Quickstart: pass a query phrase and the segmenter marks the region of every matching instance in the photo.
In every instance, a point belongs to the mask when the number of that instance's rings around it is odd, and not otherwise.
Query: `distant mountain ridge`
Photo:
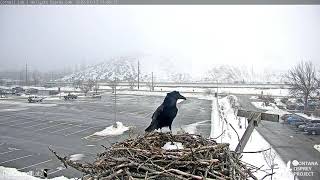
[[[216,81],[228,83],[241,82],[249,83],[252,82],[281,82],[283,72],[271,71],[271,70],[260,73],[255,72],[251,69],[244,66],[242,67],[227,65],[216,65],[207,68],[210,69],[204,72],[200,79],[196,79],[189,73],[183,72],[179,72],[180,69],[177,66],[170,58],[147,55],[148,56],[129,56],[115,57],[101,63],[84,68],[84,69],[66,76],[61,79],[61,80],[69,82],[77,80],[100,80],[113,81],[115,78],[120,81],[136,81],[138,74],[138,60],[140,63],[140,81],[151,81],[151,73],[154,72],[154,81],[175,82],[189,82],[202,81],[204,82],[209,81],[213,82]]]

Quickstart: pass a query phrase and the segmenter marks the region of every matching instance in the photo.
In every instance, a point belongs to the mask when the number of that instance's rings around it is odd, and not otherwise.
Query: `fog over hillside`
[[[223,64],[209,67],[203,70],[202,74],[192,74],[183,66],[179,66],[180,63],[171,58],[148,55],[141,55],[139,56],[123,56],[111,58],[100,63],[88,66],[88,67],[73,73],[62,78],[63,81],[85,80],[98,80],[113,81],[115,78],[120,81],[137,81],[138,69],[138,61],[140,65],[140,81],[150,81],[153,72],[154,81],[187,82],[206,81],[216,82],[216,81],[229,83],[238,82],[281,82],[282,71],[258,71],[253,67],[239,66],[241,67]]]

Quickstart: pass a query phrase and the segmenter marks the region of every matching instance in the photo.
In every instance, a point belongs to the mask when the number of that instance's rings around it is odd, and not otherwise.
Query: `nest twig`
[[[184,179],[208,179],[208,178],[224,180],[231,179],[236,179],[241,180],[250,178],[256,179],[244,164],[239,160],[237,155],[229,150],[229,144],[224,143],[218,144],[212,139],[206,139],[199,135],[184,134],[172,135],[169,133],[162,133],[154,132],[118,143],[114,144],[110,147],[105,147],[105,152],[100,153],[92,164],[75,162],[63,157],[59,156],[56,152],[49,148],[62,163],[66,166],[70,166],[84,173],[86,177],[93,179]],[[183,144],[183,149],[166,149],[161,148],[168,142],[179,142]]]

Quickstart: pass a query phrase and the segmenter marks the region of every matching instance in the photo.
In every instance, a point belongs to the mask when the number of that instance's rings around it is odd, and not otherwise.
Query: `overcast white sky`
[[[111,56],[133,55],[141,53],[168,57],[178,61],[185,70],[196,73],[216,64],[225,64],[244,65],[261,69],[287,69],[302,60],[310,60],[320,65],[320,6],[295,6],[247,5],[184,6],[82,6],[0,6],[0,69],[11,68],[22,68],[27,60],[32,68],[50,70],[77,63],[95,64]]]

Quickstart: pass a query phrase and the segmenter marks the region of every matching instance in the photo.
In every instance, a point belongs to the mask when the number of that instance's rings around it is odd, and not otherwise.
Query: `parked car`
[[[291,110],[295,110],[296,108],[296,104],[290,103],[291,104],[287,104],[286,109]]]
[[[77,96],[73,94],[71,94],[69,93],[68,95],[64,96],[64,99],[67,100],[73,99],[77,99]]]
[[[93,93],[91,97],[94,98],[102,98],[102,95],[97,93]]]
[[[316,110],[319,105],[319,102],[315,100],[308,100],[308,109],[309,111],[313,111]]]
[[[25,91],[22,87],[14,87],[16,88],[12,88],[12,94],[16,94],[21,93]]]
[[[293,114],[287,118],[287,120],[288,124],[295,125],[297,123],[302,123],[303,122],[304,123],[306,119],[301,117],[294,114]]]
[[[320,123],[313,123],[305,127],[305,131],[309,134],[316,135],[316,134],[320,134]]]
[[[38,89],[32,88],[30,88],[25,91],[27,95],[28,94],[37,94],[38,93]]]
[[[303,111],[304,109],[304,104],[302,103],[297,103],[296,106],[296,110]]]
[[[305,131],[305,127],[308,126],[309,126],[316,123],[320,123],[320,120],[312,120],[308,121],[306,124],[302,124],[298,126],[298,129],[302,131]]]
[[[28,98],[28,102],[30,103],[43,102],[41,101],[45,98],[41,97],[33,96],[29,96]]]
[[[287,121],[288,117],[292,116],[292,114],[285,114],[281,116],[281,118],[282,120]]]
[[[308,123],[309,121],[305,119],[300,119],[298,120],[293,122],[292,125],[294,125],[298,128],[300,125],[304,125]]]
[[[59,94],[59,91],[55,90],[50,90],[49,93],[49,95],[55,95]]]

